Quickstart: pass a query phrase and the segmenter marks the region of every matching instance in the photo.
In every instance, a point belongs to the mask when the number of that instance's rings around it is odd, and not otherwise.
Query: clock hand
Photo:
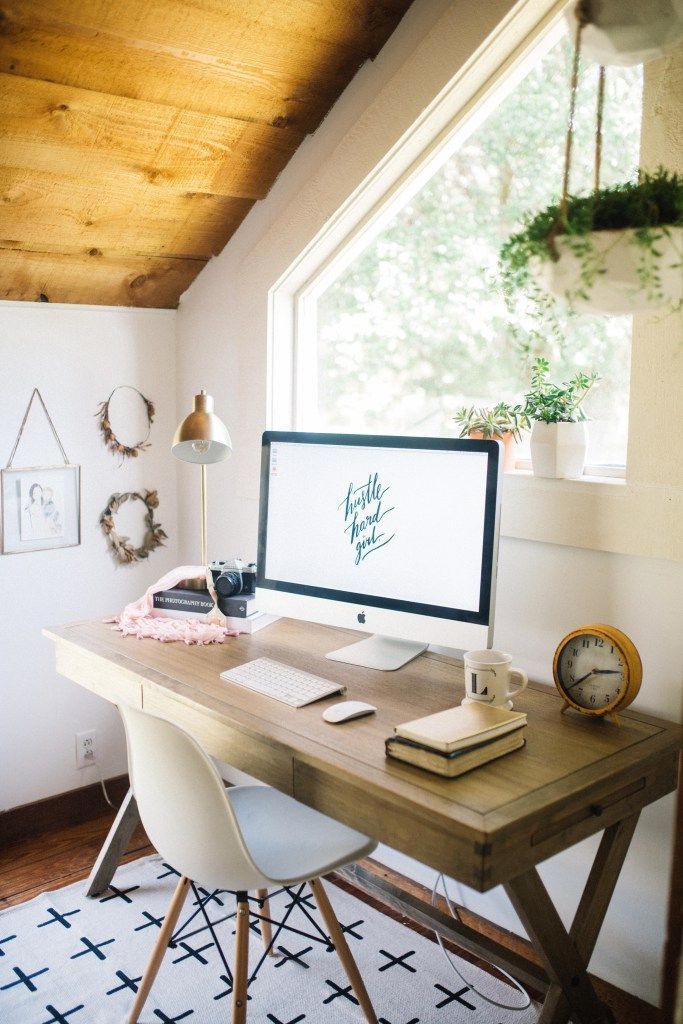
[[[591,670],[583,676],[576,680],[568,687],[566,687],[567,690],[571,689],[575,686],[581,683],[591,676],[591,675],[595,674],[597,670]]]
[[[621,675],[621,670],[608,670],[594,669],[587,673],[583,676],[576,680],[569,686],[564,689],[570,690],[579,684],[583,682],[592,675],[597,674],[617,674]]]

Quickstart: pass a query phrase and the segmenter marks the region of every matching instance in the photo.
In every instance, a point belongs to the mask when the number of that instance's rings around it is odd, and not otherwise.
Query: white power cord
[[[526,1001],[520,1005],[513,1005],[495,1000],[481,991],[463,975],[446,949],[439,933],[435,931],[437,941],[448,963],[457,976],[469,989],[486,1002],[498,1008],[517,1012],[527,1009],[531,1004],[531,999],[525,988],[510,974],[496,965],[492,964],[498,972],[511,982]],[[439,883],[441,881],[443,888],[443,894],[450,914],[455,920],[459,920],[459,915],[454,907],[449,895],[445,878],[443,873],[438,873],[432,890],[431,905],[435,906]]]
[[[109,796],[108,792],[106,788],[105,781],[103,775],[102,769],[97,763],[92,767],[97,767],[99,776],[99,780],[103,795],[106,802],[112,809],[117,810],[119,809],[112,801]]]
[[[111,800],[106,787],[101,765],[96,761],[94,760],[90,763],[85,765],[86,768],[95,768],[97,771],[98,779],[104,799],[111,808],[117,811],[120,810]]]

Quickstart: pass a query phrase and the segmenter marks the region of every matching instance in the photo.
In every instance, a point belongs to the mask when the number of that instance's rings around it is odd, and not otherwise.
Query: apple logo
[[[359,612],[357,616],[357,620],[360,624],[364,624],[366,620],[366,617],[365,612]]]

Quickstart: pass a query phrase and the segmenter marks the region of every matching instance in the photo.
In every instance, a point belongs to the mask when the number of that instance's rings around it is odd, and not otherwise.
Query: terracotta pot
[[[655,310],[667,306],[673,307],[683,299],[683,276],[680,265],[683,248],[683,227],[670,227],[668,236],[664,235],[657,241],[656,248],[660,253],[658,271],[660,297],[650,295],[642,285],[638,273],[642,250],[635,240],[635,230],[591,232],[587,237],[593,245],[599,270],[592,285],[587,288],[581,284],[581,260],[571,249],[566,236],[559,235],[555,241],[560,260],[552,261],[535,258],[530,261],[530,269],[541,287],[553,294],[568,301],[573,308],[589,312],[618,315]],[[580,295],[585,289],[587,297]]]
[[[532,468],[535,476],[553,478],[566,478],[573,479],[581,476],[584,468],[587,445],[587,430],[585,422],[570,422],[548,423],[541,421],[534,421],[530,440]]]
[[[504,445],[503,468],[506,472],[514,470],[516,461],[517,451],[517,442],[513,434],[508,432],[502,435],[495,435],[491,438],[484,438],[483,431],[470,431],[469,438],[477,440],[490,439],[499,441]]]
[[[582,36],[582,55],[603,65],[629,66],[647,62],[663,55],[673,48],[683,36],[683,6],[679,0],[592,0],[589,11],[589,23],[585,26]],[[576,29],[576,9],[579,3],[575,2],[567,9],[566,16],[572,39]]]

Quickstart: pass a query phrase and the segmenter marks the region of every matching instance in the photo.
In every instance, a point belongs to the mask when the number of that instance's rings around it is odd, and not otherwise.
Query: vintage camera
[[[209,566],[218,598],[229,598],[241,595],[251,595],[255,594],[256,568],[256,563],[245,564],[240,558],[229,560],[215,560]]]

